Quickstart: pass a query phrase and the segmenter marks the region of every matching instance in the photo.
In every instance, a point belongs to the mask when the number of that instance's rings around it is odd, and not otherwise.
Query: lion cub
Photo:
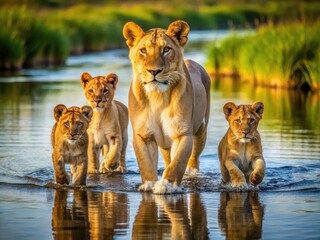
[[[55,184],[69,184],[70,180],[65,168],[65,164],[71,164],[72,181],[73,185],[85,185],[86,183],[88,158],[87,159],[88,138],[87,131],[93,112],[92,108],[89,106],[83,106],[82,108],[74,107],[67,108],[65,105],[59,104],[54,109],[54,117],[56,121],[53,127],[51,135],[51,140],[53,149],[52,156],[54,171]]]
[[[88,131],[89,136],[88,159],[89,157],[88,173],[98,173],[98,167],[100,173],[110,172],[114,171],[122,173],[126,173],[126,165],[125,158],[128,139],[127,129],[128,125],[128,110],[125,105],[113,99],[118,81],[118,77],[116,74],[112,73],[106,76],[99,76],[93,77],[88,73],[84,72],[81,76],[81,83],[87,100],[93,109],[93,116]],[[102,149],[103,159],[99,169],[99,163],[100,149]]]
[[[264,110],[264,105],[260,102],[255,103],[252,105],[242,105],[236,106],[233,102],[229,102],[224,105],[223,109],[226,119],[229,123],[229,128],[227,132],[220,142],[218,147],[218,151],[220,163],[220,167],[222,176],[222,182],[227,183],[231,182],[232,187],[239,190],[244,190],[248,189],[247,181],[248,182],[255,186],[262,182],[266,171],[266,165],[263,157],[261,139],[257,128],[263,112]]]

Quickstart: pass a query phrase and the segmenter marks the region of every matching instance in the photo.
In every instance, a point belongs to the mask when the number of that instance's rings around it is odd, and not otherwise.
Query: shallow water
[[[186,176],[182,183],[186,194],[174,196],[157,196],[136,192],[141,181],[131,141],[132,129],[129,130],[129,142],[127,150],[127,163],[128,173],[124,175],[90,175],[88,179],[88,189],[75,190],[71,189],[60,190],[44,189],[45,185],[53,180],[51,157],[50,132],[54,122],[52,113],[53,107],[57,104],[62,103],[68,106],[86,104],[79,79],[82,72],[86,71],[94,75],[105,75],[113,71],[119,75],[119,84],[115,98],[127,104],[127,95],[131,77],[131,68],[126,49],[94,54],[72,57],[67,60],[67,66],[63,68],[43,70],[24,70],[15,76],[0,77],[0,217],[1,239],[15,239],[22,236],[32,239],[35,235],[42,239],[52,236],[56,238],[70,236],[87,238],[95,236],[117,236],[117,238],[165,238],[182,239],[230,238],[237,239],[246,238],[283,239],[292,237],[297,239],[302,238],[319,239],[320,205],[319,197],[320,185],[320,94],[305,94],[284,90],[254,87],[247,83],[228,79],[213,81],[211,93],[211,111],[207,143],[201,158],[200,173],[198,177]],[[221,108],[227,101],[233,101],[238,104],[262,101],[265,105],[265,111],[259,126],[267,167],[266,177],[260,187],[260,192],[252,193],[222,193],[219,186],[220,176],[217,146],[228,127]],[[198,41],[200,35],[208,41],[218,37],[225,36],[226,32],[196,32],[191,35],[185,56],[204,64],[207,42]],[[164,165],[160,159],[159,164],[159,175],[163,171]],[[14,229],[17,225],[21,226],[21,232]],[[33,221],[40,224],[32,226]],[[30,220],[30,224],[21,224]]]

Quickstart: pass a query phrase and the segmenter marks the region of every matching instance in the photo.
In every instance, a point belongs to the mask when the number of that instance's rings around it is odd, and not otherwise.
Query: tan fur
[[[265,175],[266,167],[262,152],[262,148],[261,139],[257,128],[263,112],[264,110],[264,105],[260,101],[252,105],[241,105],[237,106],[233,103],[230,102],[225,104],[223,109],[226,119],[229,123],[229,128],[227,132],[220,142],[218,147],[221,173],[223,182],[226,183],[231,183],[232,187],[242,190],[248,188],[247,182],[248,182],[255,186],[262,182]]]
[[[180,184],[187,167],[196,172],[199,168],[199,157],[205,145],[210,106],[210,79],[203,67],[191,60],[183,61],[183,47],[187,42],[189,30],[188,24],[182,20],[171,23],[167,30],[157,28],[144,32],[136,23],[128,22],[123,29],[123,33],[130,51],[129,55],[133,69],[133,78],[129,92],[129,113],[133,129],[133,143],[143,183],[139,190],[150,191],[157,180],[158,151],[159,146],[166,164],[166,168],[161,178],[176,186]],[[163,190],[154,189],[153,193],[166,193],[175,192],[165,187],[159,187]],[[164,185],[161,180],[157,186]]]
[[[126,173],[126,160],[125,160],[128,137],[127,133],[128,121],[128,111],[126,106],[118,101],[114,100],[114,96],[118,80],[118,76],[112,73],[106,76],[98,76],[93,78],[89,73],[83,73],[81,77],[81,82],[86,98],[88,102],[94,110],[92,120],[88,129],[89,139],[88,156],[89,158],[88,173],[98,173],[98,167],[100,173],[104,173],[114,171],[122,173]],[[100,149],[103,153],[103,160],[99,166]]]
[[[80,109],[77,107],[72,107],[68,108],[60,103],[54,109],[54,117],[56,122],[52,130],[51,136],[52,148],[53,146],[52,158],[54,170],[55,184],[69,184],[70,179],[65,169],[65,164],[71,164],[72,183],[75,185],[85,185],[86,183],[88,156],[87,158],[88,138],[87,131],[93,112],[92,108],[88,106],[84,106]]]

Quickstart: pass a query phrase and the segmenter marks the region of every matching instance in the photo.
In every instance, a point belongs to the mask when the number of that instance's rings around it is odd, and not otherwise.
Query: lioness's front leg
[[[109,149],[108,151],[103,151],[104,153],[103,160],[100,166],[100,168],[99,172],[101,173],[112,172],[113,169],[118,165],[119,165],[121,154],[122,147],[122,143],[121,138],[117,136],[117,137],[111,137]]]
[[[100,151],[99,147],[95,144],[93,140],[93,136],[89,138],[88,151],[88,174],[91,174],[98,173]]]
[[[266,170],[266,166],[265,162],[263,158],[259,158],[252,161],[252,165],[253,171],[250,175],[249,178],[250,183],[255,186],[256,186],[260,183],[261,183],[265,175]]]
[[[248,189],[248,187],[245,176],[241,170],[237,166],[232,158],[228,158],[225,164],[225,166],[227,169],[229,173],[231,179],[231,183],[232,187],[242,190],[244,190]]]
[[[187,166],[190,155],[191,155],[193,143],[193,137],[189,135],[185,135],[175,139],[172,146],[171,151],[172,160],[163,173],[162,180],[156,183],[155,187],[153,192],[157,194],[161,194],[179,192],[182,190],[178,187],[181,182]]]
[[[151,191],[155,182],[157,181],[157,174],[158,156],[157,145],[153,139],[148,138],[144,138],[138,134],[134,134],[133,139],[133,145],[137,159],[143,184],[139,187],[140,192],[141,191]]]

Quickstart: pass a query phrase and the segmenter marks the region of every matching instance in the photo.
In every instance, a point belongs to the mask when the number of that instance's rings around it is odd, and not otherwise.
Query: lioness
[[[93,112],[92,108],[89,106],[84,106],[80,109],[77,107],[73,107],[67,108],[64,104],[59,104],[54,109],[54,117],[56,121],[53,127],[51,135],[51,140],[53,149],[52,156],[54,171],[55,184],[69,184],[70,179],[65,169],[65,164],[71,164],[72,181],[73,185],[85,185],[86,183],[88,159],[87,157],[88,139],[87,131]]]
[[[257,128],[263,112],[264,110],[264,105],[260,102],[255,103],[252,105],[242,105],[236,106],[233,102],[229,102],[224,105],[223,109],[226,119],[229,123],[229,128],[227,132],[220,142],[218,148],[219,158],[223,184],[230,182],[232,187],[239,190],[246,190],[248,187],[247,182],[249,182],[256,187],[260,182],[261,183],[265,175],[266,169],[266,165],[263,157],[261,139]]]
[[[114,96],[119,77],[116,74],[112,73],[106,76],[97,76],[93,78],[89,73],[84,72],[81,76],[81,82],[87,101],[93,109],[93,116],[88,131],[89,136],[88,159],[89,157],[88,173],[98,173],[98,167],[100,173],[112,172],[113,171],[122,173],[126,173],[126,150],[128,139],[127,129],[128,125],[128,110],[126,106],[120,102],[114,100]],[[103,160],[99,168],[100,149],[103,148]]]
[[[155,28],[145,32],[134,22],[127,22],[123,29],[123,34],[129,49],[129,56],[133,69],[133,78],[129,92],[129,113],[133,129],[133,143],[143,183],[139,189],[143,191],[152,191],[159,194],[171,193],[181,191],[179,187],[187,167],[192,171],[197,171],[199,167],[199,157],[206,143],[207,129],[210,107],[210,79],[203,67],[191,60],[183,60],[184,47],[188,40],[189,26],[185,21],[175,21],[166,29]],[[166,165],[161,180],[157,182],[158,150],[159,146]]]

